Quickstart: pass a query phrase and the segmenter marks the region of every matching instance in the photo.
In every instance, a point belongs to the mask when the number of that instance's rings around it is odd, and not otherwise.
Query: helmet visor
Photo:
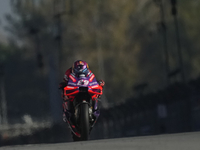
[[[83,74],[87,75],[88,74],[88,70],[86,66],[82,65],[78,65],[78,66],[73,69],[75,70],[73,70],[75,74]]]

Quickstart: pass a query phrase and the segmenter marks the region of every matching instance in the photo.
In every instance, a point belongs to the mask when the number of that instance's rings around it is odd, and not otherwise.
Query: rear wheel
[[[88,104],[81,104],[80,109],[81,110],[80,113],[80,119],[81,133],[81,140],[88,140],[89,136],[89,108]]]

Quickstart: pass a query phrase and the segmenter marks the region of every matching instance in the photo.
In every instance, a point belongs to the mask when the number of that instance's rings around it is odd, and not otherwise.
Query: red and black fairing
[[[85,97],[93,100],[91,101],[94,101],[100,96],[103,94],[102,91],[102,87],[100,86],[99,85],[96,79],[94,74],[91,73],[91,75],[87,77],[76,77],[73,73],[69,75],[68,87],[67,85],[64,89],[64,96],[66,96],[69,100],[73,102],[76,96],[78,96],[84,93],[88,93],[90,95],[86,95],[90,97]]]

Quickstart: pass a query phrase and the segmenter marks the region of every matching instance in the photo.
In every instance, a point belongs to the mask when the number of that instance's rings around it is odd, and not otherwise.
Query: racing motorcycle
[[[69,120],[67,121],[71,130],[73,140],[76,141],[88,140],[89,139],[89,135],[98,118],[100,114],[100,112],[97,108],[97,104],[99,100],[99,98],[102,94],[102,88],[98,83],[96,79],[94,74],[92,72],[89,76],[85,76],[85,74],[81,74],[78,76],[72,73],[69,76],[68,84],[64,89],[64,96],[67,96],[70,101],[71,101],[72,107],[72,114]]]

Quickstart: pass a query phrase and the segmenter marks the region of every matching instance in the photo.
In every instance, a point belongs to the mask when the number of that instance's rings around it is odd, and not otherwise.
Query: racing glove
[[[98,84],[102,87],[106,84],[105,83],[102,79],[100,80],[98,80]]]
[[[59,89],[63,89],[66,85],[67,87],[67,83],[65,82],[61,82],[59,85]]]

